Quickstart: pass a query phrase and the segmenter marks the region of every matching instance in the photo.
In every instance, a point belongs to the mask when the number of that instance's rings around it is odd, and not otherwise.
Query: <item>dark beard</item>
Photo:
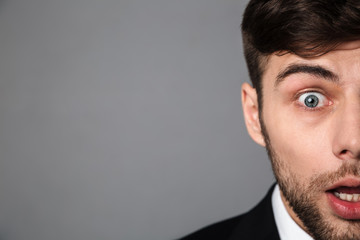
[[[360,240],[360,220],[346,220],[338,218],[338,221],[343,223],[344,228],[339,228],[339,225],[333,224],[320,212],[319,207],[316,202],[320,193],[324,194],[324,189],[345,176],[360,176],[360,166],[353,164],[344,164],[335,172],[319,174],[312,178],[308,186],[306,186],[297,181],[296,174],[291,172],[284,162],[277,155],[274,149],[272,148],[270,139],[265,127],[265,126],[260,117],[260,121],[268,155],[271,161],[274,174],[280,189],[290,206],[306,228],[305,230],[316,240]]]

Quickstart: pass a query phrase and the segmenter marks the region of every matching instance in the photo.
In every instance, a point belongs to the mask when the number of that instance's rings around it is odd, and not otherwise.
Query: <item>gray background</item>
[[[86,240],[100,239],[149,240],[174,239],[208,224],[246,211],[259,201],[273,181],[271,169],[264,150],[251,141],[244,126],[241,110],[241,83],[248,80],[243,54],[239,27],[246,1],[226,0],[50,0],[1,0],[0,5],[0,238],[7,240]]]

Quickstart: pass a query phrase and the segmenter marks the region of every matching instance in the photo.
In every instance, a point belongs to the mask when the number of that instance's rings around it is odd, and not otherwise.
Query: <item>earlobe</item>
[[[259,116],[259,110],[257,97],[257,93],[255,89],[247,83],[242,84],[242,103],[245,122],[247,129],[248,132],[251,138],[257,143],[262,146],[265,146],[265,143],[264,138],[262,134]]]

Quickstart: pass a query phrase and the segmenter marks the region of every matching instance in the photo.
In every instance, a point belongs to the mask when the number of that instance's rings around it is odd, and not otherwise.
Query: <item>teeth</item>
[[[342,200],[352,202],[358,202],[360,198],[360,194],[348,194],[344,193],[334,192],[334,195]]]
[[[340,193],[340,199],[345,200],[346,200],[346,194],[344,193]]]
[[[360,194],[353,194],[353,201],[357,202],[359,200]]]

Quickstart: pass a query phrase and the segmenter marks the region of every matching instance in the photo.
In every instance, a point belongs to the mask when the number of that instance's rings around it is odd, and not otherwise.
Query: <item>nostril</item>
[[[346,150],[342,150],[339,155],[340,156],[343,158],[349,158],[347,157],[353,158],[360,159],[360,150],[359,152],[355,152],[355,153],[351,151],[344,149]]]
[[[347,153],[347,150],[342,150],[340,153],[340,155],[343,155]]]

